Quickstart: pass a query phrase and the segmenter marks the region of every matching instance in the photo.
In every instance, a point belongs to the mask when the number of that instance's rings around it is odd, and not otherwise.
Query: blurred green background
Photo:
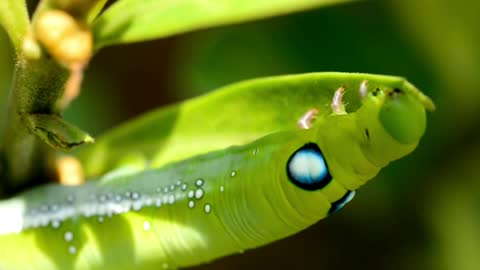
[[[106,48],[99,52],[88,67],[81,97],[75,101],[65,114],[67,118],[95,135],[150,109],[201,94],[222,85],[244,79],[269,75],[323,71],[366,72],[404,76],[434,99],[438,109],[430,114],[427,133],[416,151],[409,156],[392,164],[358,192],[357,198],[342,211],[295,236],[240,255],[234,255],[194,269],[407,269],[480,270],[480,135],[480,5],[480,1],[415,0],[377,1],[373,0],[335,6],[249,23],[205,30],[156,41]],[[12,71],[11,51],[2,31],[0,37],[0,106],[4,107]]]

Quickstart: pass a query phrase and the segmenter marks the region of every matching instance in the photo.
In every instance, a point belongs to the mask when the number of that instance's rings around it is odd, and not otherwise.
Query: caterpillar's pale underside
[[[364,74],[318,73],[303,75],[267,78],[234,85],[205,96],[154,113],[101,138],[92,148],[80,154],[89,176],[98,175],[98,179],[76,187],[48,185],[0,202],[0,270],[31,269],[171,269],[204,263],[219,257],[270,243],[298,232],[342,208],[353,196],[356,189],[375,176],[382,167],[414,150],[425,130],[426,120],[425,108],[434,107],[430,100],[404,79],[397,77]],[[148,162],[136,172],[124,173],[113,165],[130,153],[144,157]],[[187,120],[200,127],[195,139],[195,129],[187,128]],[[164,134],[169,129],[169,134],[141,141],[152,134]],[[251,108],[239,106],[242,102],[234,98],[247,100]],[[152,120],[157,118],[166,120],[152,126]],[[211,108],[212,103],[218,106],[223,98],[224,107]],[[188,146],[200,144],[187,151],[182,142]],[[160,154],[155,154],[155,147],[162,150]],[[110,151],[112,144],[120,149]],[[267,117],[261,115],[262,105]],[[237,115],[229,109],[238,108]],[[141,138],[136,142],[135,133]]]

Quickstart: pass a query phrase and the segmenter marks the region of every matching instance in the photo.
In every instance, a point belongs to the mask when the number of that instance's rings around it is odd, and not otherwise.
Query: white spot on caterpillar
[[[59,210],[59,206],[55,204],[54,204],[49,207],[50,211],[55,212]]]
[[[209,214],[211,211],[211,205],[208,203],[207,202],[204,206],[204,210],[206,214]]]
[[[195,204],[196,203],[192,200],[191,199],[188,203],[188,207],[190,208],[194,208]]]
[[[76,247],[74,246],[69,246],[68,251],[70,254],[75,254],[77,251]]]
[[[75,201],[75,197],[72,195],[68,195],[67,198],[67,202],[69,203],[73,203]]]
[[[43,218],[40,222],[39,226],[43,227],[47,226],[49,221],[48,218]]]
[[[181,189],[182,191],[186,191],[188,187],[188,186],[185,182],[183,185],[182,183]]]
[[[161,192],[161,188],[159,186],[157,189],[156,187],[156,192],[160,193]]]
[[[176,183],[177,186],[180,186],[182,183],[179,179]]]
[[[175,186],[173,183],[172,186],[171,184],[169,188],[170,190],[171,191],[175,190]]]
[[[169,204],[174,204],[175,200],[175,197],[172,193],[170,196],[169,194],[168,201]]]
[[[123,211],[123,206],[119,204],[116,204],[112,205],[110,210],[115,214],[121,214]]]
[[[134,203],[132,208],[133,208],[134,211],[140,211],[142,209],[143,205],[143,203],[139,201]]]
[[[117,194],[115,197],[115,201],[120,202],[122,201],[122,199],[121,195]]]
[[[52,222],[52,226],[54,229],[58,229],[60,226],[60,221],[56,220],[53,220]]]
[[[161,207],[162,203],[162,201],[159,197],[156,201],[156,207],[159,207],[157,208]]]
[[[103,195],[103,194],[99,196],[99,202],[102,203],[106,201],[106,195]]]
[[[104,217],[103,216],[99,216],[98,218],[98,222],[101,223],[103,223],[104,219]]]
[[[236,175],[236,171],[233,170],[231,173],[231,177],[234,177]]]
[[[220,192],[224,192],[224,186],[220,186]]]
[[[199,187],[203,186],[204,182],[204,180],[200,178],[196,180],[195,184],[198,188]]]
[[[195,193],[195,198],[199,200],[200,199],[204,196],[204,192],[203,189],[200,188],[196,190]]]
[[[188,190],[187,197],[191,199],[192,198],[194,197],[195,193],[193,190],[190,190],[189,192]]]
[[[164,190],[163,188],[164,193],[168,193],[169,189],[168,187],[164,187]]]
[[[128,198],[130,198],[131,194],[130,190],[129,192],[128,190],[126,193],[125,191],[125,196]]]
[[[137,192],[133,192],[131,195],[132,200],[138,200],[140,198],[140,194]]]
[[[104,202],[103,204],[98,204],[96,207],[96,211],[94,207],[93,209],[95,210],[92,211],[94,215],[101,215],[99,216],[105,215],[108,211],[107,206]]]
[[[73,236],[74,237],[72,232],[68,231],[66,233],[65,231],[64,238],[66,242],[71,242],[73,240]]]
[[[144,221],[143,225],[143,229],[146,231],[148,231],[151,227],[150,222],[148,221]]]
[[[152,199],[151,198],[147,198],[145,202],[146,207],[147,206],[151,206],[153,203]]]

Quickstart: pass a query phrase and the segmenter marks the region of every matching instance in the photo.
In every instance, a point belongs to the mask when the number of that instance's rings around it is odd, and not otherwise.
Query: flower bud
[[[89,29],[81,23],[76,20],[66,12],[59,10],[50,10],[41,14],[37,21],[35,23],[35,35],[45,48],[57,61],[70,68],[73,66],[84,65],[90,60],[93,50],[93,38]]]

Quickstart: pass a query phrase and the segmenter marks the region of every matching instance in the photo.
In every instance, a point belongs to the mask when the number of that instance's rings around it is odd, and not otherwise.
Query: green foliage
[[[27,31],[29,23],[26,5],[25,1],[13,0],[2,0],[0,3],[0,26],[2,26],[8,34],[15,50],[19,52],[24,36]]]
[[[86,143],[92,143],[94,139],[78,128],[62,120],[62,118],[56,115],[48,114],[30,114],[26,113],[21,115],[24,123],[25,123],[32,133],[36,135],[53,148],[68,150],[75,146],[77,146]]]
[[[48,160],[40,160],[45,157],[54,155],[54,149],[47,148],[45,144],[63,149],[68,149],[92,140],[86,133],[63,121],[60,116],[71,95],[75,95],[80,83],[84,66],[89,62],[92,55],[93,40],[90,31],[101,30],[112,22],[115,34],[119,34],[116,23],[120,23],[122,29],[126,30],[124,23],[137,27],[127,27],[131,30],[153,29],[150,21],[146,26],[144,18],[169,18],[162,13],[163,9],[158,9],[159,2],[119,1],[103,15],[91,30],[87,24],[99,13],[106,0],[76,1],[44,0],[39,3],[33,16],[32,31],[27,33],[28,23],[23,24],[21,14],[26,15],[25,3],[4,1],[0,22],[6,29],[17,51],[16,58],[16,70],[7,117],[6,127],[1,150],[5,169],[1,172],[6,186],[13,190],[35,182],[35,175],[40,178],[48,178],[44,171],[51,170],[48,166],[39,165],[39,170],[30,165],[23,169],[20,164],[31,163],[48,164]],[[272,15],[298,10],[287,4],[281,4],[270,14],[265,4],[253,3],[246,5],[239,3],[226,3],[227,11],[215,6],[220,19],[206,24],[209,26],[240,16],[232,22],[258,18],[262,16]],[[173,4],[173,9],[176,22],[184,22],[189,20],[178,20],[179,15],[196,19],[199,11],[201,19],[190,22],[188,27],[197,28],[216,16],[210,16],[204,8],[212,6],[192,2],[185,6]],[[132,42],[161,36],[152,32],[156,35],[134,35]],[[94,43],[98,46],[102,44],[102,36],[97,36]],[[313,6],[314,2],[306,1],[300,8]],[[163,29],[168,29],[168,22],[160,20]],[[38,122],[36,117],[32,118],[31,115],[42,115],[42,121]],[[24,155],[17,155],[18,151],[28,153]],[[184,11],[177,14],[177,7]],[[45,119],[56,120],[44,122]],[[257,9],[264,12],[256,13]],[[113,14],[111,20],[108,14]],[[32,126],[32,123],[41,124]],[[167,8],[167,13],[172,12]],[[170,34],[177,33],[173,30]]]
[[[352,0],[278,0],[274,1],[266,0],[228,0],[206,1],[200,0],[170,1],[148,0],[143,1],[131,0],[120,0],[107,9],[93,24],[97,49],[107,45],[141,41],[165,37],[198,29],[253,20],[321,6],[350,1]]]
[[[480,188],[476,184],[480,174],[476,169],[480,153],[470,150],[474,144],[478,145],[480,128],[478,124],[479,106],[480,40],[477,11],[480,2],[471,0],[450,1],[446,0],[409,0],[379,1],[371,0],[234,26],[227,26],[185,34],[171,39],[104,50],[90,65],[86,77],[91,82],[84,88],[81,98],[74,111],[67,111],[71,120],[89,118],[91,123],[84,126],[95,126],[99,121],[103,130],[118,123],[120,114],[126,119],[158,105],[201,94],[211,89],[240,80],[269,75],[338,70],[401,75],[413,82],[434,98],[438,108],[429,121],[424,140],[414,154],[392,164],[376,178],[380,180],[365,187],[348,209],[296,236],[241,256],[234,256],[197,269],[268,269],[272,268],[371,269],[439,269],[450,270],[479,268],[478,255],[478,195]],[[114,28],[112,20],[112,30],[119,30],[117,37],[113,31],[105,34],[109,41],[97,47],[117,43],[123,33],[119,23]],[[10,75],[13,62],[0,58],[4,66],[0,70]],[[204,27],[178,26],[175,31],[184,32]],[[18,4],[24,1],[0,1],[0,13],[8,3]],[[106,79],[107,84],[98,84],[94,76],[99,74]],[[6,98],[6,81],[2,80],[0,95]],[[161,35],[171,35],[172,27],[164,31],[159,26]],[[95,30],[99,33],[101,19],[95,23]],[[140,13],[139,18],[151,9]],[[26,163],[19,163],[22,170]],[[6,14],[2,13],[2,25]],[[6,108],[4,99],[1,108]]]

